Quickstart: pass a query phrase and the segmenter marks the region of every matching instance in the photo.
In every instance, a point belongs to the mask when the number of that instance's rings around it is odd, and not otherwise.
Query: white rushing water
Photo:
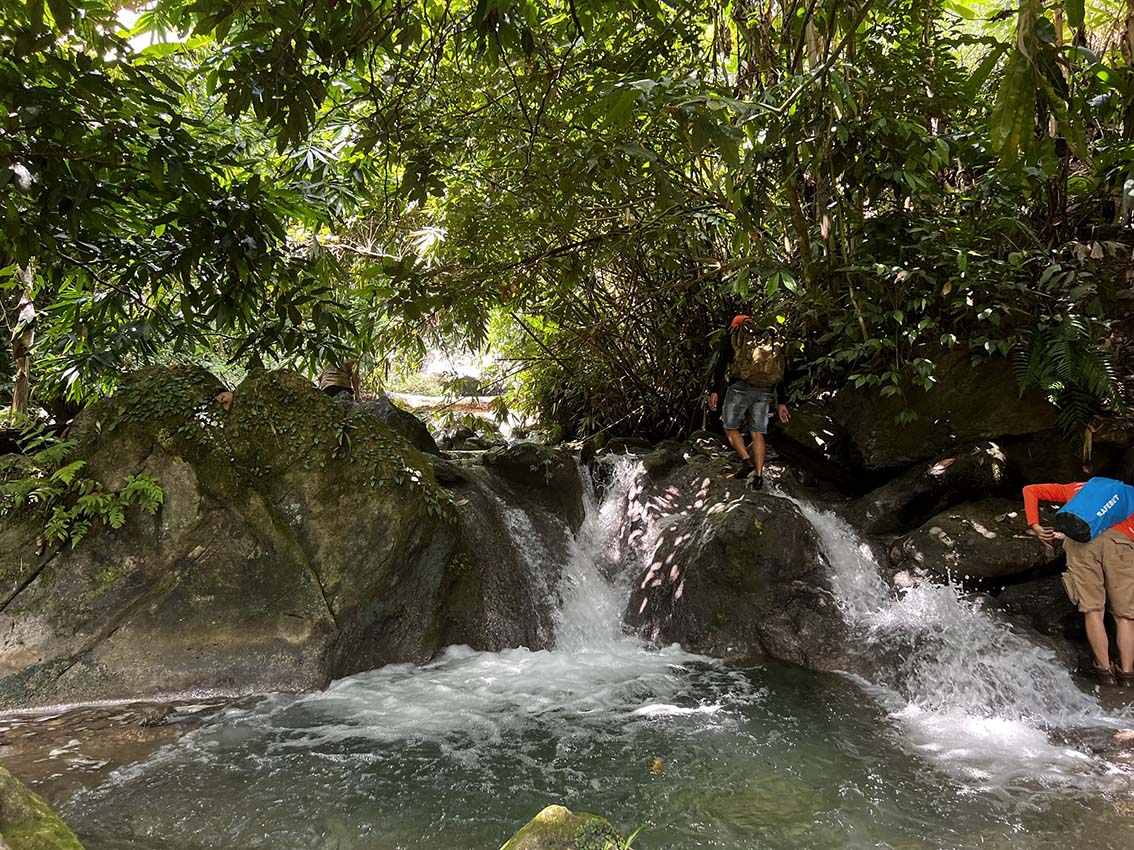
[[[555,593],[562,602],[555,616],[555,648],[535,651],[523,647],[499,652],[479,652],[463,646],[450,647],[431,663],[392,665],[337,681],[326,690],[297,698],[283,694],[270,707],[234,714],[254,725],[308,723],[313,714],[324,719],[292,745],[306,747],[360,736],[377,740],[442,739],[451,734],[470,734],[480,741],[497,739],[507,731],[530,723],[595,716],[651,714],[711,713],[720,707],[713,696],[690,706],[685,664],[712,665],[712,660],[684,652],[678,645],[655,649],[623,631],[622,618],[634,570],[643,556],[642,547],[627,543],[626,523],[644,518],[636,502],[640,492],[641,466],[625,460],[616,464],[600,499],[588,481],[583,524],[568,545],[569,555]],[[536,580],[550,571],[539,560],[552,557],[524,512],[501,501],[506,523]],[[648,528],[642,537],[654,539]]]
[[[670,518],[646,508],[639,465],[623,459],[613,469],[600,498],[588,491],[585,518],[563,565],[541,563],[555,547],[538,544],[538,529],[514,512],[505,519],[539,576],[560,565],[554,649],[486,652],[453,646],[428,665],[393,665],[341,680],[319,693],[273,696],[249,706],[228,708],[141,763],[116,771],[99,787],[77,794],[62,811],[92,850],[394,850],[492,850],[549,802],[607,814],[628,831],[647,820],[653,824],[635,845],[647,850],[753,850],[840,850],[899,846],[915,850],[1048,850],[1068,844],[1105,850],[1130,847],[1134,826],[1110,800],[1131,793],[1128,780],[1102,761],[1051,743],[1044,729],[1062,723],[1098,724],[1108,719],[1091,698],[1079,693],[1051,657],[945,587],[922,585],[895,597],[882,581],[867,548],[840,519],[798,502],[821,536],[846,617],[866,650],[897,659],[866,680],[823,676],[783,665],[741,670],[673,648],[654,649],[622,630],[622,615],[634,580]]]
[[[985,610],[979,601],[967,600],[956,586],[915,577],[909,587],[890,589],[882,578],[872,550],[846,521],[803,500],[784,496],[797,505],[816,531],[832,570],[832,586],[855,640],[861,641],[860,654],[876,653],[879,661],[870,681],[859,681],[906,728],[909,744],[952,771],[981,779],[1004,779],[1012,775],[1039,775],[1057,781],[1072,781],[1065,772],[1077,773],[1093,760],[1080,751],[1051,743],[1047,731],[1086,727],[1122,727],[1132,719],[1103,709],[1096,699],[1077,687],[1056,654],[1013,630],[1005,620]]]

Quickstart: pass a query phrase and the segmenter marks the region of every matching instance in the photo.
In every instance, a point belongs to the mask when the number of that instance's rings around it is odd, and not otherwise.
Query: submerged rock
[[[828,568],[814,529],[793,503],[769,494],[751,491],[742,482],[725,479],[717,469],[690,465],[646,482],[633,508],[629,536],[644,540],[648,557],[635,579],[625,619],[648,639],[660,643],[677,642],[689,650],[727,659],[773,658],[820,670],[838,669],[846,663],[846,626],[830,590]]]
[[[385,425],[361,410],[341,407],[296,373],[255,371],[234,391],[230,412],[213,400],[221,386],[211,375],[195,368],[155,368],[131,375],[117,394],[94,405],[75,424],[88,475],[114,489],[131,474],[146,473],[161,481],[165,502],[156,518],[132,513],[120,530],[95,526],[77,548],[53,547],[37,555],[38,518],[24,517],[0,522],[0,707],[196,691],[238,693],[317,688],[334,678],[392,662],[429,660],[441,646],[446,595],[466,557],[450,497],[436,483],[426,458]]]
[[[5,769],[0,765],[0,848],[7,850],[82,850],[82,846],[74,834],[51,809],[44,800],[26,788]]]
[[[543,810],[502,846],[501,850],[621,850],[623,843],[621,836],[609,821],[596,815],[572,812],[563,806],[552,805]]]

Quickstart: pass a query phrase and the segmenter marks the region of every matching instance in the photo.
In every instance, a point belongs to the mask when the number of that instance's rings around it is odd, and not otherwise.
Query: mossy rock
[[[216,399],[223,387],[212,375],[196,367],[147,368],[124,378],[119,392],[84,411],[75,430],[87,474],[111,490],[131,475],[146,474],[160,481],[165,500],[157,517],[132,512],[119,530],[95,526],[78,546],[37,552],[38,517],[24,516],[0,520],[0,634],[0,707],[12,708],[66,701],[152,696],[193,691],[239,693],[318,688],[334,678],[393,662],[426,661],[441,648],[446,593],[454,581],[454,557],[461,547],[452,500],[437,483],[427,459],[395,432],[363,411],[343,408],[295,372],[254,370],[234,392],[229,410]]]
[[[624,846],[622,837],[609,821],[599,816],[585,813],[575,813],[562,806],[553,805],[545,808],[504,845],[500,850],[620,850]]]
[[[772,658],[819,670],[843,669],[848,660],[845,623],[831,591],[828,566],[814,528],[792,502],[769,493],[749,490],[741,480],[725,478],[720,469],[688,464],[646,478],[636,500],[641,515],[628,524],[626,534],[643,534],[653,524],[658,530],[655,547],[634,578],[624,620],[648,641],[663,644],[677,643],[694,652],[738,661]]]
[[[44,800],[29,790],[5,769],[0,766],[0,846],[14,850],[82,850],[82,846],[74,834],[50,808]]]

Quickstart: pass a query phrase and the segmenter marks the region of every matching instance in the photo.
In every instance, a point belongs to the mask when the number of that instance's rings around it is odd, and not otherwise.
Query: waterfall
[[[905,725],[915,746],[939,757],[961,759],[970,773],[976,766],[1035,765],[1035,761],[1085,760],[1085,755],[1048,744],[1047,731],[1081,727],[1118,727],[1130,718],[1105,711],[1094,698],[1079,689],[1052,650],[1034,643],[977,600],[966,599],[956,585],[916,580],[908,587],[891,590],[883,579],[871,549],[846,521],[803,500],[777,493],[795,504],[815,529],[832,570],[831,584],[854,638],[860,642],[856,655],[870,661],[869,678],[858,681]]]
[[[561,651],[608,650],[612,644],[629,640],[623,631],[622,617],[630,590],[629,583],[634,559],[640,557],[625,532],[629,524],[641,518],[635,500],[640,492],[641,466],[626,460],[620,460],[608,469],[610,478],[599,495],[592,477],[584,474],[584,519],[569,548],[569,555],[560,579],[559,594],[562,604],[557,614],[556,648]]]

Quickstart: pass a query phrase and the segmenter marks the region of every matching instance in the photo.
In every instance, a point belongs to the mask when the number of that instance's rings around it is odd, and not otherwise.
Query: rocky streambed
[[[858,432],[848,404],[803,411],[772,442],[779,454],[769,490],[759,494],[724,476],[729,454],[713,434],[653,445],[622,440],[584,453],[584,474],[572,450],[528,444],[441,457],[403,417],[391,427],[373,410],[336,404],[287,372],[255,372],[221,405],[215,378],[197,369],[150,369],[136,374],[74,424],[86,474],[110,490],[139,473],[160,479],[165,501],[154,517],[134,509],[120,529],[95,526],[77,548],[43,545],[42,520],[26,514],[0,523],[0,704],[10,711],[61,703],[145,699],[149,702],[5,716],[0,758],[76,819],[99,848],[184,847],[170,821],[196,788],[203,799],[262,783],[264,794],[284,794],[268,777],[310,777],[312,804],[337,813],[335,824],[284,826],[271,846],[309,846],[330,836],[345,849],[386,826],[406,844],[461,835],[459,846],[489,846],[552,801],[617,815],[620,784],[661,783],[675,757],[688,769],[641,814],[663,819],[660,848],[733,833],[742,848],[764,832],[748,818],[736,823],[699,791],[692,809],[675,802],[696,789],[724,800],[729,782],[752,783],[759,774],[727,759],[730,780],[692,752],[723,746],[791,772],[802,770],[767,733],[785,725],[832,742],[805,750],[822,765],[847,738],[899,775],[921,759],[954,793],[1003,794],[1002,772],[1065,789],[1051,809],[1104,826],[1130,795],[1120,776],[1130,752],[1121,694],[1098,698],[1070,677],[1081,649],[1078,619],[1054,586],[1061,556],[1026,535],[1016,495],[1021,481],[1059,477],[1065,455],[1032,451],[1048,441],[1040,408],[965,419],[964,432],[941,422],[899,450]],[[246,809],[207,831],[252,848],[292,819],[289,810],[250,820]],[[872,730],[825,730],[805,705],[812,698],[874,717]],[[386,789],[365,763],[406,781],[379,792],[401,802],[393,809],[326,793],[346,781]],[[756,710],[795,679],[779,662],[809,669],[815,695]],[[469,827],[426,828],[424,808],[432,802]],[[1100,445],[1098,472],[1118,469],[1125,449]],[[418,783],[439,778],[450,790],[437,800]],[[799,795],[775,784],[765,807]],[[904,829],[887,821],[877,840],[900,840]],[[703,815],[705,832],[688,833],[680,822]],[[908,790],[897,778],[886,793],[897,803]],[[850,771],[840,787],[859,788],[866,779]],[[1052,827],[1042,818],[1028,826],[1050,839]],[[550,767],[544,782],[528,770],[542,761]]]

